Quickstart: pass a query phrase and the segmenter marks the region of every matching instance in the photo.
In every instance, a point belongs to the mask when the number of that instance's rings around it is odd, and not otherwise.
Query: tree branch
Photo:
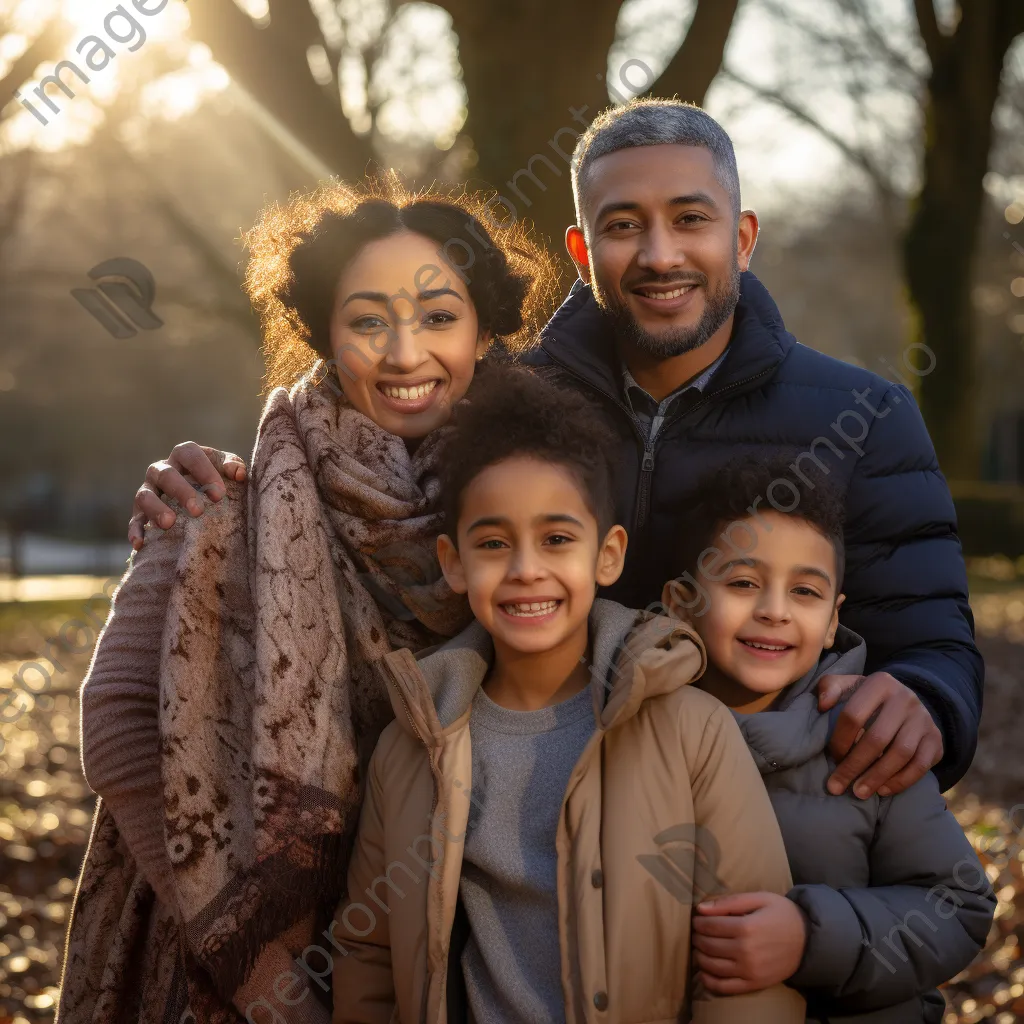
[[[207,43],[215,58],[258,104],[332,171],[346,178],[361,178],[373,153],[368,139],[357,137],[343,114],[337,92],[317,85],[309,71],[306,52],[309,45],[323,40],[307,0],[273,0],[269,27],[260,29],[230,0],[193,0],[189,5],[193,37]]]
[[[7,156],[0,166],[10,166],[11,170],[3,174],[8,186],[7,192],[0,207],[0,256],[2,256],[4,247],[15,235],[28,198],[28,187],[36,155],[30,148]]]
[[[947,42],[940,29],[934,6],[934,0],[914,0],[914,8],[920,33],[927,52],[933,67],[939,63],[943,56]]]
[[[884,204],[888,206],[894,198],[894,190],[892,184],[867,155],[821,122],[809,111],[778,90],[755,83],[729,67],[722,67],[723,75],[784,110],[801,123],[810,127],[839,150],[868,176]]]
[[[708,89],[721,68],[726,45],[738,5],[738,0],[699,0],[689,29],[679,49],[654,85],[658,95],[664,96],[677,95],[680,99],[697,104],[702,104]]]
[[[14,99],[14,93],[18,90],[29,80],[41,62],[58,58],[69,36],[70,30],[64,20],[58,16],[50,21],[22,55],[16,60],[9,71],[0,81],[0,119],[4,118],[4,110],[14,113],[14,107],[7,104]]]
[[[873,19],[870,7],[857,0],[839,0],[840,8],[859,22],[871,43],[886,59],[892,67],[896,68],[914,82],[920,85],[921,77],[919,71],[912,66],[906,54],[893,47]]]

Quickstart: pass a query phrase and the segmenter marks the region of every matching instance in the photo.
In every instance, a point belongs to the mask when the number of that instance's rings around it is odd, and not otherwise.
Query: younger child
[[[909,1024],[942,1021],[945,1001],[935,988],[969,964],[985,941],[996,903],[986,876],[955,818],[948,812],[932,773],[893,797],[830,796],[825,787],[834,765],[827,748],[831,715],[820,711],[814,686],[824,673],[864,673],[865,642],[838,621],[844,562],[842,497],[823,473],[794,473],[793,459],[738,458],[699,485],[680,564],[688,571],[666,585],[662,601],[693,626],[707,647],[708,669],[697,685],[732,708],[767,787],[782,830],[795,884],[787,898],[763,891],[702,902],[695,923],[695,957],[709,990],[721,993],[742,992],[787,980],[807,997],[809,1021]],[[778,510],[780,493],[791,509]]]
[[[477,621],[455,639],[417,657],[403,650],[385,658],[396,719],[386,728],[373,755],[347,889],[335,918],[334,1022],[607,1022],[802,1022],[803,998],[778,983],[762,992],[720,997],[691,983],[690,941],[693,904],[709,892],[786,891],[791,887],[781,837],[765,791],[734,720],[721,702],[687,685],[704,667],[702,647],[683,624],[594,599],[596,588],[614,582],[622,568],[627,535],[612,519],[606,429],[582,399],[521,370],[501,370],[479,380],[456,416],[443,483],[447,532],[437,543],[441,566],[452,588],[467,595]]]

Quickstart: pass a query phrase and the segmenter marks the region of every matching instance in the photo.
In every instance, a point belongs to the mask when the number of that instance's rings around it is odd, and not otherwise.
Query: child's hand
[[[719,995],[736,995],[761,990],[784,981],[795,973],[800,964],[806,943],[807,929],[802,912],[792,901],[775,893],[756,892],[723,896],[700,903],[693,921],[693,938],[694,954],[702,982],[709,992]]]

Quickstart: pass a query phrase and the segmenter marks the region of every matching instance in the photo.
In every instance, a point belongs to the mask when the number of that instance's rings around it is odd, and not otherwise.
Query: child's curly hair
[[[845,546],[844,533],[845,501],[843,492],[817,463],[801,465],[801,455],[797,449],[777,449],[766,453],[754,451],[734,456],[725,464],[701,476],[690,496],[685,528],[681,530],[677,559],[680,571],[696,572],[701,554],[716,543],[719,533],[730,524],[773,510],[803,521],[832,543],[836,559],[836,594],[840,593],[845,567]]]
[[[611,459],[617,439],[598,409],[585,395],[557,386],[539,374],[520,366],[496,365],[478,371],[465,401],[456,406],[441,468],[441,499],[445,530],[454,542],[463,495],[472,481],[488,467],[517,456],[527,456],[566,468],[573,475],[602,536],[616,523]]]
[[[481,330],[492,332],[512,356],[530,347],[558,299],[557,262],[521,223],[499,221],[487,205],[487,196],[456,189],[446,191],[433,187],[410,192],[393,173],[354,186],[337,180],[324,183],[311,193],[293,195],[286,204],[270,204],[243,240],[249,252],[245,288],[263,326],[267,389],[290,385],[312,370],[319,358],[330,359],[330,323],[337,283],[343,270],[366,244],[407,229],[437,241],[440,255],[462,277],[476,309]]]

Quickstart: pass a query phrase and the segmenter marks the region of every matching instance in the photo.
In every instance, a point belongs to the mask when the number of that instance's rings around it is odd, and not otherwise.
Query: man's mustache
[[[703,274],[650,276],[623,284],[623,288],[632,290],[641,287],[660,286],[701,285],[707,285],[707,277]]]

